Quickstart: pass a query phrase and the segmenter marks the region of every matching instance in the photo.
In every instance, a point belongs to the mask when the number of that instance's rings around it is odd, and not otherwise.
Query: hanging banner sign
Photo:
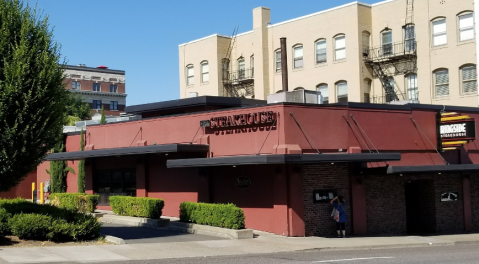
[[[211,128],[219,128],[232,127],[254,125],[266,124],[273,123],[277,119],[277,115],[272,111],[267,111],[263,112],[257,112],[253,113],[243,114],[228,116],[214,117],[209,120]]]

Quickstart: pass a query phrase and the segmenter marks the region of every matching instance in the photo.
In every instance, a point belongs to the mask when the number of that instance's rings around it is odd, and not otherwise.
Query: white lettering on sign
[[[466,123],[461,123],[459,124],[441,125],[440,128],[440,134],[459,133],[466,133]]]

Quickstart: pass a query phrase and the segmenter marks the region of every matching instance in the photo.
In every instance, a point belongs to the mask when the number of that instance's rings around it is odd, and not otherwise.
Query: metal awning
[[[199,167],[220,166],[243,165],[257,165],[280,164],[311,163],[342,162],[369,162],[392,161],[400,160],[401,156],[400,153],[348,153],[344,154],[292,154],[270,155],[259,155],[237,156],[225,157],[203,158],[179,159],[167,160],[167,168]]]
[[[412,173],[447,172],[460,172],[475,171],[479,171],[479,164],[451,164],[449,165],[435,165],[413,166],[390,166],[387,170],[387,174],[395,174],[402,173],[400,174]]]
[[[81,151],[69,152],[53,153],[48,155],[45,159],[46,161],[67,160],[80,160],[90,158],[104,157],[115,156],[138,155],[145,154],[166,153],[181,152],[209,152],[209,145],[189,144],[166,144],[164,145],[156,145],[146,146],[132,147],[114,148],[94,150]]]

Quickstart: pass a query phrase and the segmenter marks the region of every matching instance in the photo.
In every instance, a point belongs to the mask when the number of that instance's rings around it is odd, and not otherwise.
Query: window
[[[80,82],[76,81],[73,81],[72,84],[72,89],[78,89],[79,91],[80,87]]]
[[[415,51],[416,47],[415,40],[415,25],[411,24],[408,24],[404,29],[405,50],[407,52]]]
[[[293,67],[294,69],[303,68],[303,47],[302,45],[298,45],[298,46],[293,47]]]
[[[117,93],[117,85],[113,84],[110,84],[110,92],[113,93]]]
[[[371,85],[372,81],[369,79],[364,79],[364,84],[363,101],[365,103],[370,103],[370,99]]]
[[[407,76],[406,77],[406,83],[407,95],[407,99],[412,103],[418,103],[418,92],[417,79],[417,75],[415,74],[411,74]]]
[[[477,77],[476,66],[474,65],[469,65],[471,66],[466,66],[461,68],[461,72],[462,92],[463,94],[472,93],[476,93],[477,91]]]
[[[222,79],[224,80],[228,80],[229,76],[229,60],[225,58],[223,59],[222,60]]]
[[[101,100],[93,100],[93,109],[101,109]]]
[[[297,87],[292,90],[306,90],[302,87]]]
[[[201,63],[201,81],[202,83],[206,83],[209,82],[209,65],[207,61]]]
[[[317,87],[317,92],[318,90],[321,94],[323,99],[323,104],[328,104],[329,102],[328,85],[326,84],[319,84]]]
[[[381,33],[382,49],[383,53],[382,54],[383,56],[392,55],[392,32],[393,31],[389,30]]]
[[[432,32],[433,42],[433,46],[445,45],[447,42],[446,20],[445,18],[441,18],[432,22]]]
[[[189,95],[190,98],[197,97],[198,95],[198,93],[196,92],[190,92]]]
[[[245,62],[244,58],[240,58],[238,61],[238,79],[243,80],[241,79],[245,79]]]
[[[385,84],[387,85],[386,90],[386,102],[389,102],[399,100],[396,94],[395,89],[395,82],[394,77],[389,77],[389,82]]]
[[[276,68],[276,72],[281,72],[281,50],[277,50],[275,53],[275,60]]]
[[[369,56],[370,48],[370,33],[366,31],[362,32],[362,44],[363,56]]]
[[[339,60],[347,58],[346,57],[346,52],[345,39],[345,35],[341,35],[336,37],[335,38],[335,60]]]
[[[326,40],[323,39],[316,42],[316,63],[318,64],[327,62],[326,44]]]
[[[467,40],[474,39],[474,24],[473,13],[466,13],[468,14],[463,14],[459,16],[458,15],[459,25],[459,41],[463,41]]]
[[[187,85],[194,85],[194,66],[192,65],[190,65],[186,67],[187,69],[186,75],[187,77]]]
[[[118,102],[116,101],[110,101],[110,110],[118,110]]]
[[[440,70],[436,71],[434,75],[435,77],[435,93],[436,97],[448,96],[449,94],[449,80],[448,71],[449,70],[445,69],[444,70]]]
[[[250,58],[250,62],[251,74],[252,79],[254,76],[254,56],[253,54]]]
[[[347,82],[343,81],[336,83],[337,93],[337,102],[339,103],[343,103],[348,102],[348,95]]]
[[[93,83],[93,91],[100,92],[100,83]]]

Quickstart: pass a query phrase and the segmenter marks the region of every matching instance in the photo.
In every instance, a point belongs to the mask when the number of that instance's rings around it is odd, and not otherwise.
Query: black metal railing
[[[397,57],[407,55],[415,55],[417,46],[416,45],[416,41],[413,39],[407,40],[403,42],[393,43],[384,44],[378,47],[371,48],[367,48],[363,50],[363,59],[367,61],[374,61],[393,58],[393,57]]]
[[[393,104],[401,102],[402,103],[411,103],[415,104],[419,103],[418,94],[417,92],[413,93],[393,93],[382,95],[375,96],[371,96],[370,99],[369,103],[378,104]]]
[[[247,69],[241,69],[237,71],[232,72],[223,70],[222,76],[223,82],[233,83],[237,83],[245,81],[250,81],[254,79],[254,68],[249,68]]]

